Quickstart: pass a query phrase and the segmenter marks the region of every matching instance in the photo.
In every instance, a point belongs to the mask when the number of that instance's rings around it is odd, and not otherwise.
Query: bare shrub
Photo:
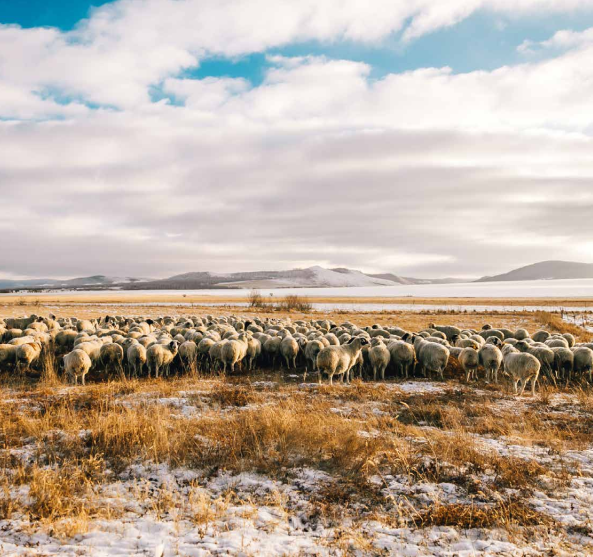
[[[248,296],[249,306],[255,308],[262,308],[267,305],[260,291],[256,289],[254,289],[249,292]]]
[[[306,297],[295,295],[286,295],[277,305],[277,309],[281,311],[289,311],[310,312],[312,309],[312,305]]]

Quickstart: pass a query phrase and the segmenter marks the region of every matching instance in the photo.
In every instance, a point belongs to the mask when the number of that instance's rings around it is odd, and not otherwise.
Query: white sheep
[[[63,358],[65,373],[71,383],[78,384],[78,377],[81,377],[81,381],[83,386],[85,385],[85,378],[92,365],[92,362],[88,355],[84,350],[76,349],[65,355]]]
[[[369,341],[361,336],[353,339],[347,344],[343,346],[337,346],[333,345],[323,348],[319,353],[317,357],[317,366],[320,371],[320,382],[321,380],[321,373],[325,372],[329,377],[329,385],[333,384],[333,376],[344,374],[349,382],[349,372],[355,363],[364,345],[368,345]]]

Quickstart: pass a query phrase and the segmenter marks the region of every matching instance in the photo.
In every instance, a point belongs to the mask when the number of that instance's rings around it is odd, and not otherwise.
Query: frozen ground
[[[566,436],[568,429],[590,423],[591,397],[580,392],[561,392],[517,399],[502,389],[480,385],[473,387],[456,382],[407,381],[334,387],[280,382],[267,376],[247,387],[214,380],[122,386],[63,387],[48,391],[4,390],[0,402],[4,429],[1,456],[10,467],[3,471],[5,490],[0,510],[0,555],[190,555],[443,555],[573,555],[593,552],[593,443],[590,435]],[[206,450],[226,441],[212,437],[216,422],[272,408],[282,422],[302,419],[285,411],[287,401],[298,401],[306,411],[327,417],[328,436],[344,425],[358,436],[359,442],[351,439],[353,460],[366,444],[381,443],[361,463],[362,468],[341,469],[330,456],[317,460],[315,443],[321,452],[336,450],[321,437],[305,450],[299,447],[306,437],[284,425],[273,434],[265,431],[264,461],[226,459],[217,466],[176,462],[164,453],[155,458],[131,456],[124,466],[112,466],[105,453],[106,468],[88,491],[76,496],[95,499],[86,516],[64,510],[64,516],[39,519],[39,486],[16,478],[18,467],[37,466],[43,471],[53,471],[75,446],[88,455],[96,449],[89,439],[101,439],[98,423],[124,408],[136,419],[143,414],[160,423],[163,419],[173,447],[177,429],[212,423],[195,436]],[[465,514],[499,509],[509,513],[509,525],[495,515],[492,524],[481,525]],[[57,413],[70,409],[62,430],[45,413],[49,407]],[[521,516],[512,515],[510,502],[521,502]],[[87,423],[83,419],[98,404],[97,419]],[[28,433],[20,439],[8,433],[24,426]],[[539,429],[525,429],[520,425],[536,418]],[[151,453],[138,443],[138,455]],[[531,517],[529,524],[521,524],[522,516]],[[13,509],[7,512],[6,500],[12,501]]]
[[[465,298],[469,297],[492,298],[593,298],[593,279],[566,279],[562,280],[551,280],[465,283],[426,285],[366,286],[353,287],[349,286],[326,288],[290,288],[260,289],[261,294],[266,298],[282,297],[291,294],[315,297],[400,297],[441,298]],[[171,290],[147,291],[143,290],[119,291],[117,294],[175,296],[195,296],[232,297],[245,298],[249,293],[249,289]],[[64,294],[78,295],[86,297],[103,296],[111,291],[102,290],[90,291],[58,291]],[[25,295],[39,296],[44,294],[33,292]]]

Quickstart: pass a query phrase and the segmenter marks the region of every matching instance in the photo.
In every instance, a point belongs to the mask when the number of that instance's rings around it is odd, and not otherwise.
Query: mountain
[[[575,262],[559,261],[544,261],[516,269],[506,273],[494,276],[488,276],[480,278],[477,282],[521,281],[526,280],[547,280],[570,279],[584,279],[593,278],[593,264]]]
[[[132,284],[150,280],[152,279],[146,279],[130,277],[110,277],[103,275],[93,275],[95,276],[72,278],[74,279],[37,279],[15,280],[6,280],[0,279],[0,289],[47,289],[87,288],[90,287],[109,287],[114,285],[127,284]]]
[[[359,271],[343,268],[328,269],[318,266],[308,268],[283,271],[262,271],[221,274],[205,272],[194,272],[177,275],[165,279],[139,284],[130,284],[123,287],[127,289],[190,289],[213,288],[269,288],[292,287],[325,287],[370,286],[393,286],[396,282],[378,277],[367,275]]]
[[[97,289],[144,290],[187,290],[217,288],[245,288],[249,289],[295,287],[350,287],[389,286],[419,284],[432,284],[464,281],[456,279],[418,279],[398,276],[390,273],[378,274],[367,274],[360,271],[341,267],[329,269],[317,266],[307,268],[282,271],[262,271],[229,273],[191,272],[176,275],[163,279],[145,279],[129,277],[112,277],[97,275],[66,280],[52,279],[16,280],[0,280],[0,289],[6,290],[17,289],[73,289],[84,290]]]

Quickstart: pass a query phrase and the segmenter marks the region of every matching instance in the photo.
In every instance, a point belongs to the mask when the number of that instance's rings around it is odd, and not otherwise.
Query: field
[[[113,380],[72,387],[57,379],[34,380],[3,376],[0,394],[0,554],[15,555],[272,555],[572,555],[593,552],[593,392],[587,382],[555,386],[540,380],[536,396],[513,397],[507,384],[465,383],[456,364],[448,366],[444,381],[392,379],[378,383],[356,380],[351,384],[320,385],[300,369],[280,372],[264,369],[224,377],[198,373],[170,379]],[[147,316],[167,314],[289,316],[292,320],[327,318],[362,326],[388,322],[414,331],[432,322],[479,328],[485,323],[500,327],[570,332],[585,342],[592,336],[553,313],[540,312],[347,313],[281,313],[267,309],[143,306],[132,313]],[[17,299],[1,308],[3,316],[51,312],[89,318],[117,310],[109,303],[71,306],[69,301],[22,303]]]

